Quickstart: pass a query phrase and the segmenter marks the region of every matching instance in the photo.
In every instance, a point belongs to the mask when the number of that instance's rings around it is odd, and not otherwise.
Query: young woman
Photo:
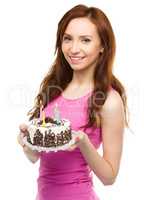
[[[77,5],[70,10],[63,16],[58,25],[56,48],[56,59],[49,72],[41,84],[39,93],[36,98],[35,106],[32,110],[30,119],[39,116],[40,101],[42,101],[44,106],[45,111],[48,116],[52,115],[53,106],[57,103],[61,112],[61,117],[69,119],[71,122],[72,129],[77,131],[78,135],[75,142],[67,151],[63,151],[47,153],[39,153],[31,150],[24,146],[23,149],[28,158],[34,163],[40,158],[40,165],[38,181],[38,191],[37,200],[97,200],[99,199],[93,188],[92,170],[104,185],[110,185],[114,183],[118,174],[122,152],[124,127],[126,122],[126,97],[124,88],[117,78],[113,74],[112,70],[115,53],[115,37],[110,23],[107,17],[100,9],[93,7],[88,7],[84,5]],[[27,126],[23,123],[19,128],[23,135],[27,134]],[[97,150],[102,143],[103,155],[100,155]],[[19,142],[22,146],[22,142],[19,136]]]

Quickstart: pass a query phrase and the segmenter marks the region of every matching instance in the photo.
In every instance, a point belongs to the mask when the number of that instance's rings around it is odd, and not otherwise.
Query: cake
[[[43,122],[38,119],[33,119],[28,127],[28,131],[27,142],[34,146],[41,147],[47,147],[45,148],[53,147],[57,147],[62,146],[69,143],[72,138],[71,131],[70,121],[66,119],[62,119],[59,121],[54,120],[53,118],[48,117],[46,118],[45,119],[45,123],[43,126]]]

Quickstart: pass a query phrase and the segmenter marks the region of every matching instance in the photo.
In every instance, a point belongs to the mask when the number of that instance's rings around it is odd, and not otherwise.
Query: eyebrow
[[[92,38],[92,36],[90,35],[80,35],[79,37],[81,38],[88,37]],[[68,36],[71,37],[73,36],[67,33],[64,33],[64,36]]]

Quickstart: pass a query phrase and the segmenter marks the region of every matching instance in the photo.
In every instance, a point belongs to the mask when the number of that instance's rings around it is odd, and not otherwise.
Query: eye
[[[68,42],[71,41],[71,38],[67,36],[64,36],[63,38],[63,42],[64,41]]]
[[[82,39],[82,42],[87,43],[91,42],[92,41],[88,38],[84,38],[86,39]]]

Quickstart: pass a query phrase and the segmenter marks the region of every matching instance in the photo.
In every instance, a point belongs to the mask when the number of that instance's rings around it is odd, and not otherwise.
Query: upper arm
[[[107,99],[102,109],[101,114],[101,118],[102,136],[103,156],[103,158],[110,162],[112,166],[115,173],[117,174],[119,169],[120,162],[122,150],[123,142],[123,136],[125,119],[124,114],[124,109],[122,100],[120,96],[117,92],[112,90],[112,91],[109,92]]]

